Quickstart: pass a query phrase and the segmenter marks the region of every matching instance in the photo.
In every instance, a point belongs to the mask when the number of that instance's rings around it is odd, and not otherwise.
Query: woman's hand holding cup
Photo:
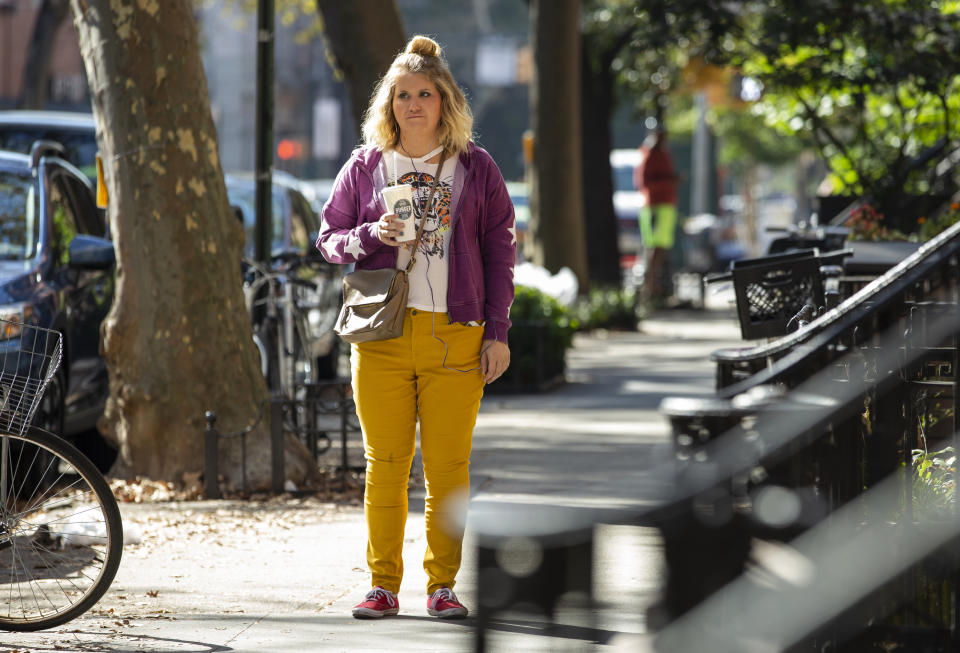
[[[379,237],[384,243],[395,246],[415,239],[416,235],[413,223],[413,204],[412,187],[408,184],[398,184],[384,188],[382,192],[385,204],[388,211],[380,218],[381,226],[378,232],[385,232]]]
[[[403,222],[395,213],[390,212],[382,214],[378,222],[377,234],[379,239],[385,244],[392,246],[398,246],[405,242],[400,240],[404,226]]]

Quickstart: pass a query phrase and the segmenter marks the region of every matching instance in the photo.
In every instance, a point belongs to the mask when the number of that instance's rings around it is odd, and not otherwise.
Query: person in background
[[[667,131],[661,126],[651,132],[640,147],[641,159],[634,172],[634,187],[643,193],[646,201],[639,214],[640,229],[645,256],[644,286],[643,294],[653,307],[663,305],[669,296],[671,287],[669,276],[670,253],[674,245],[677,214],[677,191],[678,177],[667,144]]]
[[[341,170],[324,209],[317,246],[330,263],[354,263],[357,269],[403,268],[410,259],[414,241],[400,242],[402,224],[396,214],[385,211],[382,190],[397,183],[414,187],[414,218],[425,223],[410,276],[410,289],[402,336],[351,345],[352,388],[363,435],[366,464],[364,505],[368,533],[367,558],[372,588],[351,612],[358,619],[396,615],[403,570],[402,550],[408,503],[408,481],[415,450],[418,421],[426,490],[425,504],[427,613],[442,618],[465,617],[468,611],[452,591],[461,561],[473,431],[485,385],[502,375],[511,360],[506,336],[511,325],[508,315],[514,296],[513,271],[516,254],[515,216],[504,180],[490,155],[472,142],[472,114],[465,98],[451,74],[436,41],[417,35],[397,57],[376,87],[362,127],[364,146],[356,150]],[[430,185],[439,178],[432,204],[427,207]]]

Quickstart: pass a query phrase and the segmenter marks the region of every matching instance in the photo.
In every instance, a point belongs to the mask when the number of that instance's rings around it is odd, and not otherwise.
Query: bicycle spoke
[[[68,597],[70,592],[84,594],[96,580],[103,566],[103,559],[98,553],[97,549],[90,545],[75,547],[75,555],[69,555],[35,541],[33,537],[24,534],[15,546],[14,566],[21,572],[10,581],[20,586],[26,586],[34,596],[38,611],[42,614],[44,609],[37,600],[38,591],[54,611],[62,609],[62,603],[69,605],[69,598],[62,601],[54,600],[48,590],[58,589],[64,597]],[[43,569],[47,575],[33,573],[31,569]]]
[[[39,511],[38,505],[43,505],[43,511],[50,512],[61,506],[68,506],[75,502],[77,496],[70,496],[65,498],[54,504],[43,504],[42,502],[37,504],[17,513],[11,513],[11,516],[20,519],[25,515]],[[96,509],[91,507],[83,511],[69,515],[61,520],[68,519],[74,515],[81,514],[87,510],[92,509]],[[91,493],[88,491],[83,491],[84,495]]]

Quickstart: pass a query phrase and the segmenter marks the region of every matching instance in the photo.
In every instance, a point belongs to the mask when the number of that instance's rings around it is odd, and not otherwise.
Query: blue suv
[[[100,354],[100,325],[110,309],[115,289],[115,255],[102,212],[96,208],[92,186],[87,176],[64,158],[65,150],[58,142],[38,141],[28,154],[0,151],[0,318],[57,330],[63,333],[63,360],[44,397],[33,423],[72,439],[93,427],[102,413],[109,391],[106,365]]]

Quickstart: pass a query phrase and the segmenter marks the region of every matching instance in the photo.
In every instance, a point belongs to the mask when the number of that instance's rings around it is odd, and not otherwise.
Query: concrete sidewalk
[[[286,497],[258,503],[230,501],[123,505],[126,526],[142,536],[142,543],[126,547],[120,571],[110,592],[89,614],[61,628],[37,634],[0,633],[0,653],[12,651],[472,651],[473,618],[447,623],[426,616],[422,496],[414,491],[406,535],[404,584],[400,593],[401,615],[380,621],[356,621],[348,613],[368,587],[362,507]],[[539,395],[487,395],[478,420],[472,461],[473,503],[503,501],[628,508],[636,503],[644,469],[656,464],[656,448],[667,442],[669,426],[656,410],[663,396],[706,394],[714,388],[710,351],[740,342],[734,311],[721,302],[703,311],[673,311],[656,314],[644,322],[640,332],[580,335],[569,355],[567,384]],[[511,614],[496,620],[489,634],[489,651],[618,650],[639,650],[645,638],[643,607],[656,599],[662,564],[656,530],[632,526],[599,526],[595,562],[595,593],[601,604],[594,630],[570,621],[547,633],[532,619]],[[468,529],[463,568],[456,591],[469,607],[477,604],[473,533]],[[335,442],[330,461],[336,462],[340,455]],[[360,450],[352,442],[350,455],[354,460]]]

